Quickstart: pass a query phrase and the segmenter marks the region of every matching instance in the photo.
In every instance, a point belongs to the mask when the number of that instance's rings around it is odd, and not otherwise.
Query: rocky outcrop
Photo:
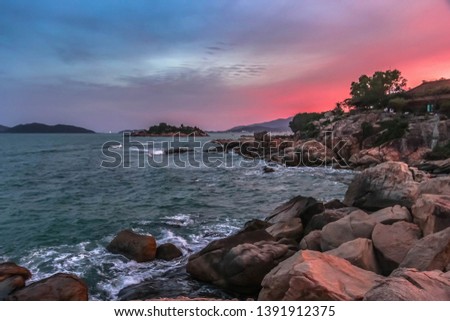
[[[420,184],[419,189],[419,194],[431,194],[446,195],[450,195],[450,176],[444,176],[442,177],[437,177],[430,179],[423,180]]]
[[[285,238],[294,240],[298,242],[301,238],[303,233],[303,226],[300,218],[295,217],[285,221],[276,223],[266,229],[267,232],[273,236],[277,240]]]
[[[324,211],[323,203],[319,202],[315,198],[309,197],[297,196],[285,203],[277,207],[266,219],[269,223],[273,223],[285,222],[293,218],[300,218],[302,222],[303,226],[306,226],[311,218],[315,215]]]
[[[313,216],[310,220],[304,231],[305,235],[309,233],[314,230],[321,230],[325,226],[330,223],[338,220],[346,216],[352,212],[359,209],[352,207],[343,207],[345,208],[331,209],[327,209],[322,213]]]
[[[4,299],[10,294],[16,290],[23,288],[27,279],[31,278],[31,274],[29,270],[23,267],[19,266],[12,262],[6,262],[4,263],[0,263],[0,300]]]
[[[430,161],[426,161],[418,165],[418,169],[434,174],[450,174],[450,158],[444,160]]]
[[[156,250],[156,254],[155,258],[158,259],[169,261],[182,256],[183,254],[180,249],[175,246],[174,244],[170,243],[165,243],[160,245],[159,245]]]
[[[414,222],[418,224],[425,236],[434,233],[438,232],[449,227],[450,227],[450,195],[444,195],[422,194],[413,206],[412,211],[414,218]]]
[[[14,301],[84,301],[88,300],[88,289],[85,283],[75,275],[62,273],[58,273],[50,277],[31,284],[19,290],[14,291],[11,295],[7,297],[7,300]]]
[[[352,241],[347,242],[341,245],[337,248],[326,252],[328,254],[339,257],[345,259],[354,265],[365,270],[380,274],[380,270],[375,254],[373,246],[372,241],[368,239],[359,238]]]
[[[363,300],[370,301],[450,301],[450,277],[439,271],[434,271],[420,272],[414,269],[398,269],[392,273],[390,277],[382,281],[367,292]]]
[[[298,247],[302,250],[307,250],[322,251],[321,246],[322,231],[320,230],[316,230],[312,231],[304,237],[301,241]]]
[[[327,254],[314,251],[305,250],[297,253],[293,256],[281,263],[271,271],[266,276],[262,282],[262,289],[259,294],[258,300],[284,300],[288,301],[299,300],[318,300],[322,301],[331,300],[361,300],[369,289],[373,288],[376,283],[384,278],[374,273],[364,270],[350,264],[347,260]]]
[[[397,205],[382,209],[371,214],[371,218],[375,220],[376,222],[384,224],[389,225],[402,221],[410,222],[412,221],[412,217],[409,210],[405,207]]]
[[[358,238],[370,238],[374,227],[375,227],[376,222],[370,218],[370,215],[360,210],[356,210],[350,214],[334,222],[327,224],[322,230],[321,247],[323,251],[331,250],[339,247],[340,245]]]
[[[156,255],[156,242],[153,236],[145,235],[141,235],[136,233],[131,230],[123,230],[113,239],[107,247],[107,250],[115,254],[119,254],[123,255],[129,259],[134,260],[137,262],[145,262],[150,261],[154,259]]]
[[[407,164],[399,162],[386,162],[375,167],[367,169],[356,175],[354,179],[351,183],[346,193],[344,203],[349,206],[355,206],[363,209],[376,210],[397,205],[401,205],[406,207],[411,208],[417,198],[419,189],[419,184],[415,179]]]
[[[428,235],[416,242],[414,246],[410,249],[401,263],[399,267],[414,268],[420,271],[438,270],[445,271],[450,263],[450,227],[438,233]]]
[[[264,230],[253,231],[241,233],[222,239],[214,241],[202,250],[190,257],[186,268],[187,272],[195,278],[238,293],[247,294],[253,294],[259,291],[261,282],[265,275],[280,262],[291,256],[294,252],[290,250],[288,245],[277,243],[273,237]]]
[[[403,260],[410,249],[411,249],[421,236],[421,232],[417,225],[407,222],[402,221],[392,224],[394,225],[377,224],[374,229],[372,235],[373,243],[378,257],[378,261],[382,269],[383,275],[388,275],[395,269],[396,269]]]

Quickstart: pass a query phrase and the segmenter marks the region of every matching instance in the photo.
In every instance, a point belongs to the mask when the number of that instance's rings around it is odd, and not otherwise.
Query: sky
[[[164,121],[173,124],[195,125],[208,130],[222,130],[238,125],[254,123],[292,116],[299,112],[332,110],[336,102],[348,98],[350,84],[363,74],[371,74],[376,70],[399,69],[408,81],[408,87],[413,87],[425,80],[450,78],[450,0],[339,0],[96,0],[28,0],[0,0],[0,124],[8,126],[31,122],[72,124],[103,132],[142,128]]]

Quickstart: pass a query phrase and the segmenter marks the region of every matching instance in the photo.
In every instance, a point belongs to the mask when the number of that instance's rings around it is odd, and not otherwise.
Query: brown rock
[[[23,288],[25,285],[25,280],[22,276],[16,275],[15,276],[11,276],[7,278],[0,281],[0,300],[3,300],[10,294],[15,290]]]
[[[30,278],[31,278],[31,272],[27,269],[23,267],[19,266],[12,262],[3,262],[5,263],[0,263],[0,281],[2,281],[12,276],[20,276],[24,278],[26,280]]]
[[[420,271],[439,270],[444,271],[450,262],[450,227],[437,233],[428,235],[416,242],[414,246],[409,250],[406,256],[400,265],[400,267],[411,268],[415,268]]]
[[[211,242],[208,246],[190,257],[186,268],[187,272],[195,278],[239,293],[248,294],[258,293],[261,282],[264,276],[274,267],[279,263],[294,253],[290,250],[288,245],[276,243],[271,235],[264,230],[258,230],[249,232],[241,233],[219,240]]]
[[[310,219],[315,215],[324,211],[323,203],[319,202],[315,198],[309,197],[297,196],[285,203],[277,207],[265,220],[271,223],[285,222],[292,218],[299,218],[302,220],[303,226],[306,226]]]
[[[433,194],[446,195],[450,195],[450,176],[446,176],[442,177],[437,177],[432,179],[424,180],[419,186],[419,194]]]
[[[243,232],[247,232],[252,231],[265,229],[271,226],[273,224],[257,219],[253,219],[249,221],[248,221],[244,224],[244,228],[240,231]]]
[[[323,251],[321,249],[321,241],[322,231],[320,230],[315,230],[313,231],[312,231],[304,237],[301,241],[299,245],[299,249],[304,250]]]
[[[373,243],[377,253],[378,259],[384,275],[388,275],[395,269],[396,269],[403,260],[408,252],[414,245],[421,236],[421,232],[417,225],[410,223],[401,221],[395,223],[392,225],[377,224],[374,229],[372,235]]]
[[[399,162],[386,162],[374,167],[367,169],[355,176],[346,193],[344,203],[350,206],[355,206],[359,208],[371,210],[377,210],[396,205],[401,205],[410,208],[414,203],[418,195],[419,183],[415,181],[412,173],[409,169],[407,164]]]
[[[121,254],[128,258],[137,262],[145,262],[150,261],[154,259],[156,255],[156,242],[153,236],[145,235],[141,235],[134,232],[130,230],[123,230],[115,237],[107,247],[107,250],[113,253],[117,254]]]
[[[158,246],[156,252],[156,259],[159,259],[169,261],[182,256],[182,254],[181,250],[171,243],[165,243]]]
[[[324,204],[324,208],[327,209],[338,209],[342,208],[347,207],[346,205],[339,200],[338,199],[334,199]]]
[[[450,195],[442,195],[422,194],[413,206],[412,211],[414,218],[414,222],[418,224],[425,236],[445,229],[450,227]]]
[[[270,234],[276,239],[278,240],[283,238],[292,239],[298,242],[301,239],[303,231],[303,226],[300,218],[292,218],[286,221],[276,223],[265,229]]]
[[[370,214],[372,219],[379,223],[390,225],[396,222],[403,221],[410,222],[412,221],[412,217],[409,211],[406,207],[398,206],[400,205],[395,205],[395,206],[382,209],[371,214]]]
[[[392,273],[390,277],[382,281],[366,293],[364,300],[369,301],[449,301],[450,299],[450,278],[443,273],[438,271],[419,272],[414,269],[398,269]]]
[[[365,270],[380,274],[381,271],[378,265],[375,254],[372,242],[370,239],[359,238],[352,241],[347,242],[341,245],[337,248],[333,250],[325,252],[328,254],[342,258],[348,261],[352,264],[356,266]]]
[[[14,292],[6,299],[12,301],[84,301],[88,300],[88,289],[85,283],[75,275],[62,273],[58,273],[50,277],[31,284],[24,288]]]
[[[328,254],[306,250],[300,251],[293,256],[281,263],[271,271],[266,276],[262,282],[262,289],[259,294],[258,300],[269,300],[273,301],[284,300],[288,301],[301,300],[318,300],[322,301],[331,300],[361,300],[367,291],[383,278],[372,272],[364,270],[352,265],[346,260]]]
[[[343,207],[345,208],[333,209],[327,209],[322,213],[313,216],[306,227],[304,232],[306,236],[307,234],[314,230],[321,230],[325,226],[330,223],[338,220],[359,209],[352,207]]]
[[[327,224],[322,230],[321,248],[324,251],[332,250],[338,247],[342,244],[359,238],[370,238],[371,234],[376,222],[372,220],[368,214],[360,210],[356,210],[350,214],[334,222]]]

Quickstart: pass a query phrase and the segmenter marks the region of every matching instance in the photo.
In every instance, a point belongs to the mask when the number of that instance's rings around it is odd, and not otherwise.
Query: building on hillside
[[[429,112],[438,112],[446,114],[450,114],[450,79],[443,79],[435,81],[425,81],[420,85],[405,92],[405,97],[407,100],[407,110],[409,111],[422,113]]]

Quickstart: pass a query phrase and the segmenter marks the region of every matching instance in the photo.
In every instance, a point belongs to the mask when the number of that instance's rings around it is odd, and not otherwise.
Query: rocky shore
[[[156,299],[165,297],[156,288],[168,286],[172,282],[190,283],[194,289],[206,283],[224,290],[229,298],[268,300],[450,300],[450,176],[434,177],[404,163],[388,161],[358,173],[350,185],[343,201],[337,200],[325,203],[310,197],[297,196],[276,208],[263,220],[255,219],[246,223],[239,232],[222,239],[216,240],[188,258],[186,270],[173,273],[163,280],[152,280],[125,291],[121,299],[141,299],[150,297]],[[61,274],[24,286],[31,275],[30,271],[13,263],[1,263],[0,268],[0,300],[84,300],[88,299],[87,288],[83,281],[74,275]],[[171,244],[157,245],[156,240],[150,236],[137,234],[130,230],[124,230],[117,235],[108,246],[108,250],[139,262],[160,259],[170,260],[183,254]],[[194,298],[202,296],[201,292],[191,293],[178,293],[175,284],[171,297],[176,298],[180,296]]]

